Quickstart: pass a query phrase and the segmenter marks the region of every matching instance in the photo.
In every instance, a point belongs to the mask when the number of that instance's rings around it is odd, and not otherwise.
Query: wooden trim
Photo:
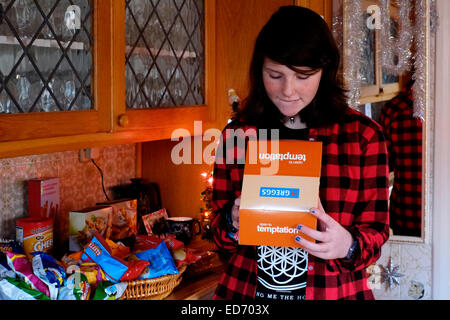
[[[111,130],[110,117],[111,119],[111,92],[112,88],[111,84],[112,78],[110,64],[111,58],[110,40],[112,18],[111,17],[112,9],[111,11],[112,3],[116,0],[96,0],[94,3],[94,77],[95,110],[99,113],[99,131],[105,132]]]
[[[331,28],[332,20],[332,0],[294,0],[294,5],[305,7],[310,9],[320,14]]]
[[[110,67],[112,70],[112,112],[111,123],[113,131],[121,130],[125,129],[118,126],[118,118],[122,115],[126,113],[126,107],[125,68],[126,70],[125,61],[126,54],[125,51],[125,31],[126,33],[125,24],[125,18],[126,14],[125,9],[125,0],[111,0],[112,16],[112,31],[110,36],[111,38],[111,44],[112,58]]]
[[[190,126],[195,121],[209,121],[208,106],[191,106],[189,107],[174,107],[170,108],[170,111],[166,108],[147,109],[137,110],[128,110],[126,114],[129,120],[130,126],[127,130],[139,130],[148,128],[165,127],[173,130],[181,126]]]
[[[135,168],[135,177],[138,178],[142,178],[142,143],[140,142],[136,144],[136,149]]]
[[[397,94],[398,93],[389,93],[391,94],[375,95],[371,96],[363,97],[359,99],[361,105],[369,103],[375,103],[383,101],[388,101],[394,98]]]
[[[210,121],[216,119],[216,109],[214,105],[214,100],[216,96],[216,26],[216,0],[206,0],[205,3],[205,103],[208,107]]]
[[[127,144],[157,140],[170,139],[174,129],[170,127],[155,127],[138,130],[132,130],[110,133],[93,133],[60,137],[56,137],[5,142],[0,143],[0,158],[8,158],[20,156],[41,154],[81,149],[95,147],[102,147],[114,145]],[[202,122],[202,134],[208,129],[216,128],[216,123],[206,120]],[[194,122],[178,127],[187,130],[192,136],[194,132]]]

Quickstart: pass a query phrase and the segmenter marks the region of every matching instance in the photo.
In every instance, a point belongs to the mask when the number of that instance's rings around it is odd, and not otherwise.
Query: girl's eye
[[[309,78],[309,76],[301,75],[297,75],[297,78],[301,80],[305,80]]]
[[[279,79],[282,77],[279,75],[275,75],[269,74],[269,77],[272,79]]]

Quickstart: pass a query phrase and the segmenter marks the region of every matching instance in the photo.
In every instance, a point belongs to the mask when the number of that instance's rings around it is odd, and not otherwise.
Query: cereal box
[[[112,216],[112,206],[95,206],[86,208],[79,210],[69,212],[69,251],[80,251],[92,238],[95,232],[98,232],[106,239],[110,238],[111,234]]]
[[[300,223],[316,230],[317,222],[315,217],[309,213],[309,209],[318,205],[321,164],[322,142],[315,142],[291,140],[279,140],[277,144],[270,143],[270,148],[266,145],[265,150],[247,147],[246,163],[244,173],[239,216],[239,243],[246,245],[264,245],[290,247],[302,247],[295,241],[295,237],[299,232],[296,227]],[[303,235],[304,238],[314,242],[312,238]]]
[[[137,232],[137,199],[119,199],[106,202],[98,203],[96,205],[107,205],[112,207],[111,235],[110,238],[113,240],[118,240],[126,238],[136,234]]]
[[[59,191],[59,178],[48,178],[46,179],[33,179],[28,181],[28,215],[29,217],[45,219],[55,219],[58,215],[58,211],[60,206]]]

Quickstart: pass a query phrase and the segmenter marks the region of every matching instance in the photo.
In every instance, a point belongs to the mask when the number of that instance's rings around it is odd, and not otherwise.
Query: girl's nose
[[[287,79],[283,82],[282,91],[282,92],[285,97],[291,97],[294,91],[294,84],[292,80],[291,79]]]

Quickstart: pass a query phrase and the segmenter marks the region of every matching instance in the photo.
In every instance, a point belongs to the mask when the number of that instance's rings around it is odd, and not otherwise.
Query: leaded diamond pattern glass
[[[93,70],[92,55],[93,40],[92,36],[93,6],[93,0],[0,0],[0,113],[17,113],[86,110],[92,109],[94,105],[91,82]]]
[[[204,0],[126,0],[126,108],[133,109],[197,105],[204,104],[205,59],[204,44]]]

